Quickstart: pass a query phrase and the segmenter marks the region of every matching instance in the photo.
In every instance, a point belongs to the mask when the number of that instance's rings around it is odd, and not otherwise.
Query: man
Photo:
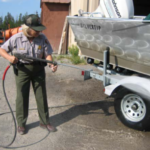
[[[31,81],[34,91],[34,92],[36,99],[38,111],[40,122],[40,127],[47,129],[51,132],[54,132],[56,129],[49,122],[49,115],[48,108],[46,91],[45,78],[45,64],[41,62],[37,62],[26,60],[19,60],[15,56],[11,55],[9,55],[9,52],[13,53],[16,52],[22,54],[28,55],[33,57],[46,59],[51,61],[53,60],[52,55],[53,50],[50,44],[44,34],[40,33],[41,31],[45,29],[45,25],[44,27],[39,21],[39,17],[36,15],[32,14],[28,16],[27,17],[23,26],[22,24],[22,32],[16,34],[9,39],[1,46],[0,51],[0,55],[6,59],[11,63],[13,64],[17,64],[17,71],[15,71],[16,86],[17,90],[16,105],[16,117],[18,125],[18,131],[21,135],[25,133],[25,127],[28,115],[29,95],[30,87],[30,83]],[[54,73],[57,69],[57,67],[52,64],[48,64],[49,66],[52,70]]]

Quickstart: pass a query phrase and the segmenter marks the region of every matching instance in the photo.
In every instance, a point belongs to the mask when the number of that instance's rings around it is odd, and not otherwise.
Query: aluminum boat
[[[109,18],[81,16],[68,16],[67,19],[70,25],[75,36],[75,39],[81,51],[82,55],[95,59],[102,61],[103,61],[103,53],[106,49],[108,46],[110,49],[110,64],[138,72],[143,74],[150,75],[150,21],[148,20],[142,20],[146,17],[142,16],[135,16],[131,19],[113,18]]]

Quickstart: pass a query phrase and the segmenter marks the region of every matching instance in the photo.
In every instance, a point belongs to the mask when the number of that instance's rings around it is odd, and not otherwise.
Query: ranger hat
[[[32,29],[36,31],[41,31],[46,29],[46,27],[45,26],[41,24],[40,19],[38,16],[39,15],[32,14],[30,15],[28,15],[25,20],[25,24],[31,28]]]

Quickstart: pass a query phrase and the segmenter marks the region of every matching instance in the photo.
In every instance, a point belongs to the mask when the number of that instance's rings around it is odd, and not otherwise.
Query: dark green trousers
[[[45,71],[44,66],[36,65],[25,65],[21,66],[18,66],[18,75],[15,75],[16,81],[17,94],[16,101],[16,115],[18,126],[24,127],[26,123],[28,115],[29,101],[30,84],[32,84],[36,100],[38,111],[40,122],[40,123],[47,124],[49,123],[49,115],[48,108],[46,91],[45,78]]]

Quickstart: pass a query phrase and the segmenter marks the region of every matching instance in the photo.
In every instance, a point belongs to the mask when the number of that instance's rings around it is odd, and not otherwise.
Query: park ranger
[[[17,64],[17,71],[15,68],[16,90],[17,88],[16,107],[16,115],[18,126],[18,133],[23,134],[25,133],[25,127],[28,115],[29,99],[30,83],[31,81],[34,91],[34,92],[36,99],[38,111],[40,122],[40,127],[47,129],[51,132],[56,131],[55,127],[52,126],[49,121],[49,116],[47,98],[46,92],[45,77],[45,71],[44,66],[45,68],[46,64],[41,62],[37,62],[26,60],[18,60],[15,56],[8,54],[16,52],[22,54],[27,55],[38,58],[46,59],[51,61],[53,60],[52,55],[53,50],[49,42],[44,34],[40,33],[40,32],[46,28],[46,27],[41,24],[38,16],[33,14],[27,16],[26,20],[24,25],[22,25],[22,32],[20,32],[16,34],[9,39],[1,46],[0,51],[0,55],[6,59],[11,63],[13,64]],[[48,64],[54,73],[57,69],[57,67],[52,64]]]

